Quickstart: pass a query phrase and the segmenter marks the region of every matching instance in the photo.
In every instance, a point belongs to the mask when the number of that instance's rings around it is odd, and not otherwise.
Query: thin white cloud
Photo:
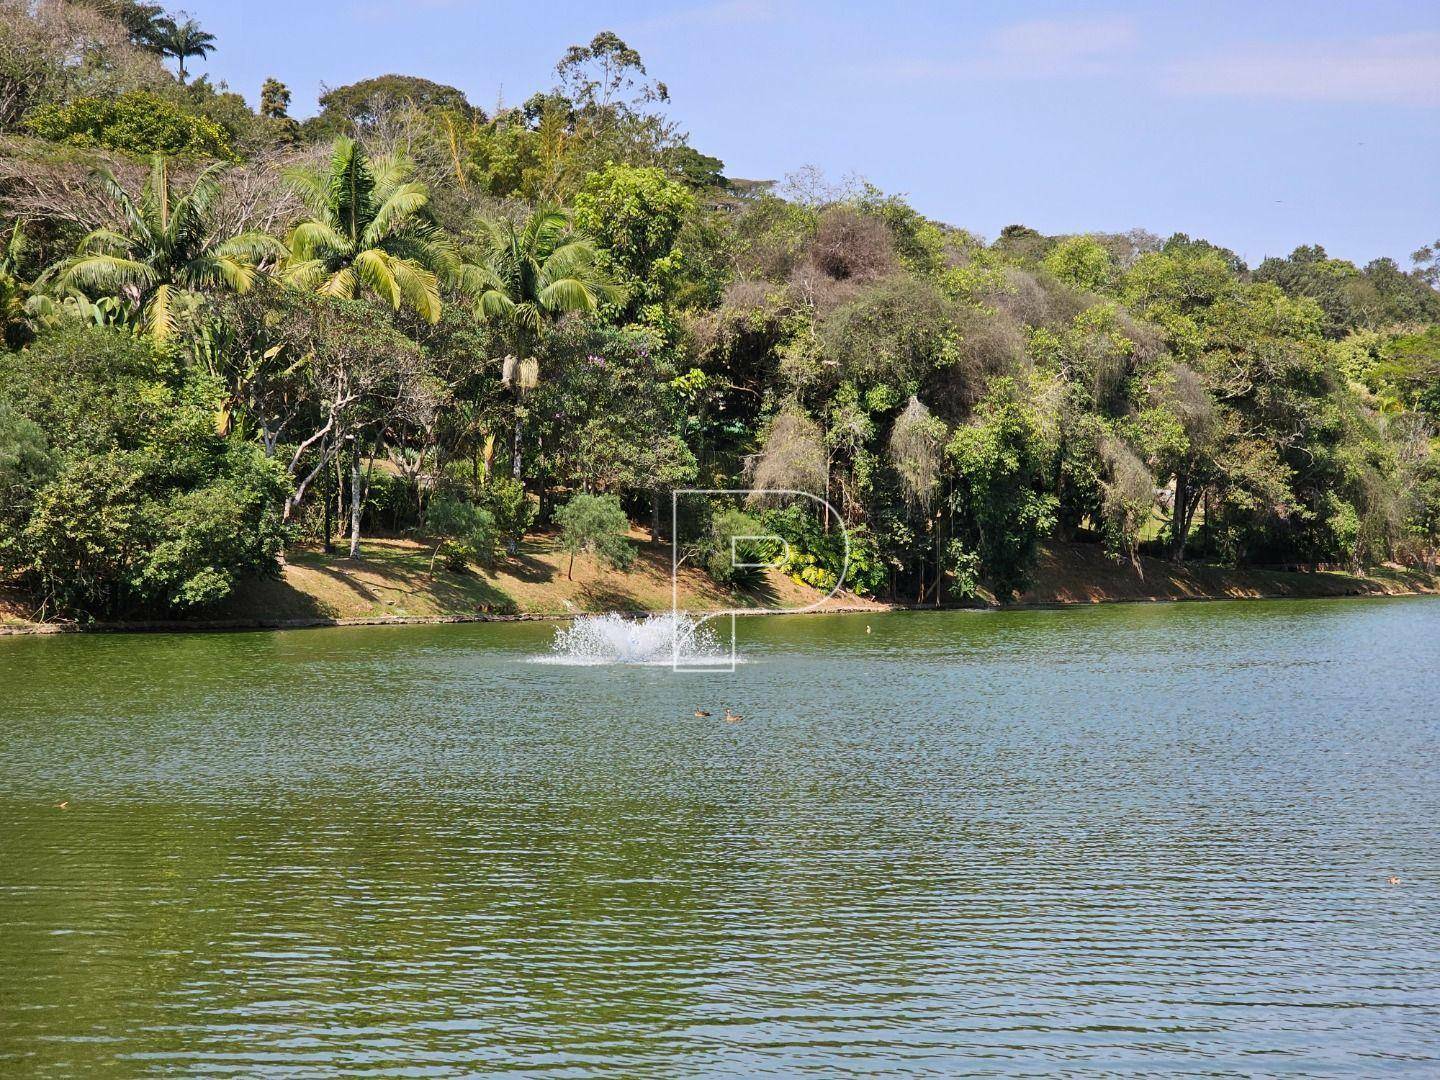
[[[1127,50],[1137,43],[1138,35],[1134,24],[1129,19],[1117,17],[1033,20],[1002,28],[993,37],[994,60],[1019,65],[1060,68],[1089,64]]]
[[[1440,32],[1416,32],[1348,41],[1251,45],[1222,54],[1198,57],[1175,64],[1166,73],[1163,85],[1174,93],[1199,96],[1221,96],[1315,102],[1389,104],[1440,108]]]
[[[1076,18],[1031,20],[1002,27],[984,39],[977,49],[941,60],[923,59],[895,60],[866,67],[868,73],[915,80],[1013,79],[1036,79],[1102,74],[1115,70],[1121,57],[1134,50],[1139,36],[1134,23],[1125,17],[1097,16]]]

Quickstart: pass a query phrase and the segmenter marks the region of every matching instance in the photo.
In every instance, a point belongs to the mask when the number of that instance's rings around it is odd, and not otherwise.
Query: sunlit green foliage
[[[577,555],[588,554],[595,556],[605,565],[615,569],[627,569],[635,558],[635,547],[627,538],[629,520],[615,495],[592,495],[581,493],[573,496],[556,514],[562,548],[571,556],[566,577],[573,576],[574,559]]]
[[[81,98],[65,105],[46,105],[31,112],[26,121],[26,129],[41,138],[72,145],[102,147],[138,155],[163,154],[227,158],[231,156],[230,137],[220,124],[182,109],[171,100],[149,93],[136,91],[117,97],[95,97]]]
[[[1312,244],[1251,268],[1231,249],[1177,232],[1049,235],[1016,223],[988,243],[856,178],[832,185],[811,168],[777,184],[725,176],[723,162],[688,144],[638,51],[608,30],[565,51],[549,84],[488,116],[453,86],[395,73],[326,91],[317,119],[291,122],[289,90],[272,78],[261,89],[260,113],[208,78],[176,80],[159,59],[203,57],[214,42],[181,15],[131,0],[37,5],[0,1],[0,129],[30,133],[0,147],[0,225],[12,239],[0,270],[5,349],[50,365],[83,334],[99,355],[43,392],[30,376],[0,391],[0,485],[9,485],[0,535],[5,570],[50,607],[93,614],[198,609],[222,596],[238,574],[264,568],[285,526],[300,541],[378,530],[414,534],[450,566],[523,558],[526,532],[557,528],[566,549],[625,565],[632,521],[663,543],[669,490],[689,486],[787,488],[825,498],[833,515],[800,498],[711,507],[676,537],[722,583],[762,586],[763,572],[730,567],[727,538],[752,529],[786,538],[782,571],[821,590],[837,584],[918,604],[1014,594],[1026,584],[1042,543],[1090,543],[1148,573],[1143,556],[1281,565],[1435,560],[1440,544],[1440,299],[1436,244],[1419,248],[1409,270],[1386,258],[1358,267]],[[127,154],[164,152],[147,182]]]

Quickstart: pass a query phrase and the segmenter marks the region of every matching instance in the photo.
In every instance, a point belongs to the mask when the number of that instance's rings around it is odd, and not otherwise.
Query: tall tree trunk
[[[516,397],[512,457],[512,477],[523,484],[522,472],[523,458],[522,452],[524,421],[520,401],[521,392],[517,385],[515,392]],[[517,366],[516,380],[519,379]]]
[[[361,482],[359,444],[358,439],[353,442],[350,475],[351,495],[350,504],[350,536],[349,559],[357,559],[359,554],[360,531],[363,497],[363,490]]]
[[[932,520],[935,536],[935,607],[941,607],[942,598],[944,570],[943,565],[943,546],[941,513],[937,511]]]
[[[345,470],[346,464],[341,453],[337,450],[334,461],[335,489],[335,500],[336,522],[343,528],[346,517],[346,505],[347,495]]]
[[[332,504],[332,478],[331,471],[326,467],[325,472],[326,481],[322,501],[324,507],[323,522],[324,536],[323,549],[326,554],[333,554],[334,546],[332,541],[333,533]]]
[[[1185,558],[1185,549],[1194,514],[1204,489],[1194,490],[1188,474],[1177,474],[1174,502],[1172,513],[1172,561],[1183,562]]]

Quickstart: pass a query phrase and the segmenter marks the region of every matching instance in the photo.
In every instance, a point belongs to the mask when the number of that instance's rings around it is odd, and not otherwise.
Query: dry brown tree
[[[1151,515],[1155,502],[1155,480],[1149,469],[1124,440],[1113,436],[1100,438],[1098,450],[1105,470],[1101,480],[1103,515],[1109,540],[1118,554],[1123,554],[1143,578],[1143,571],[1138,554],[1139,532]]]
[[[746,460],[746,473],[749,485],[762,494],[751,496],[751,502],[757,504],[785,501],[784,496],[769,496],[765,492],[802,492],[819,495],[828,491],[828,461],[823,437],[819,426],[795,402],[786,406],[772,419],[761,451]]]
[[[892,428],[888,448],[889,459],[901,481],[902,490],[908,502],[928,513],[934,496],[939,487],[946,428],[916,396],[912,395],[906,407],[895,421]]]

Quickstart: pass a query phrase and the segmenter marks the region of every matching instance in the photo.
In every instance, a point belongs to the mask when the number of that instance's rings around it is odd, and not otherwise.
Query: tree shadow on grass
[[[437,567],[432,573],[427,565],[419,567],[393,563],[385,567],[388,576],[400,586],[403,594],[430,600],[440,615],[515,614],[518,609],[514,599],[479,573],[469,570],[458,572]]]
[[[246,621],[269,623],[326,621],[338,617],[338,613],[316,597],[296,588],[283,578],[260,578],[241,581],[232,595],[204,616],[208,619]]]
[[[580,608],[588,612],[629,611],[645,610],[645,606],[635,595],[602,580],[582,583],[577,593]]]
[[[504,565],[507,573],[521,581],[532,584],[543,584],[552,581],[556,575],[555,568],[528,553],[522,548],[517,554],[506,559]]]
[[[762,608],[781,608],[780,596],[773,583],[765,576],[758,580],[735,590],[736,607],[751,606]]]
[[[371,603],[381,603],[380,597],[364,583],[351,574],[334,565],[322,563],[305,563],[305,567],[342,584]],[[347,567],[356,570],[365,569],[364,558],[347,562]],[[392,569],[387,566],[386,572],[394,573]]]

